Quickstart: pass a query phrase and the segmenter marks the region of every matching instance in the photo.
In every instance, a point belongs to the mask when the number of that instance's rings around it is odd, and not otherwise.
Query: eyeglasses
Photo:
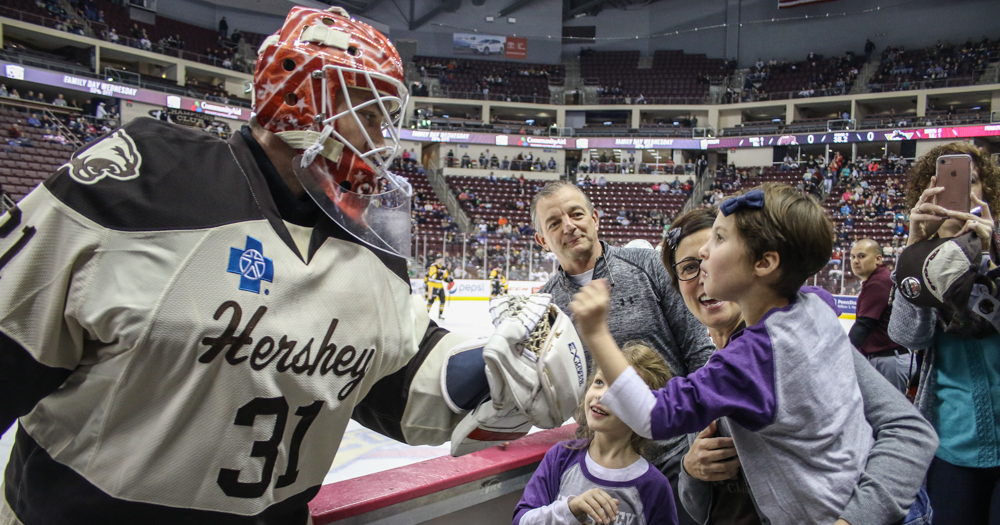
[[[697,278],[700,274],[701,259],[688,259],[677,263],[673,266],[675,274],[680,281],[688,281]]]

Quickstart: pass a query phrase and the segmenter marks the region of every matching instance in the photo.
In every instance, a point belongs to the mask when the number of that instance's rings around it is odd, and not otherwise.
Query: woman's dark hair
[[[681,215],[673,221],[664,241],[661,254],[662,260],[670,276],[673,287],[678,288],[678,279],[674,269],[675,262],[675,252],[677,247],[683,239],[700,231],[711,228],[719,211],[716,207],[706,207],[692,210]],[[675,231],[679,233],[671,233]]]
[[[989,155],[970,143],[960,142],[955,142],[935,147],[919,158],[914,162],[907,174],[906,181],[906,192],[905,205],[909,208],[913,208],[916,204],[924,190],[929,187],[931,177],[936,175],[936,161],[939,156],[951,154],[968,154],[972,157],[974,165],[982,187],[982,200],[989,205],[991,213],[995,214],[1000,207],[1000,167],[991,159]]]

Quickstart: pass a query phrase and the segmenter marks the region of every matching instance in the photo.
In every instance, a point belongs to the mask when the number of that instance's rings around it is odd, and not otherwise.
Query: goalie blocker
[[[471,410],[453,431],[451,451],[455,457],[525,436],[533,425],[543,428],[556,428],[572,417],[585,390],[588,373],[582,345],[570,318],[551,302],[550,294],[534,294],[529,296],[505,296],[491,300],[491,312],[496,330],[491,337],[469,341],[452,349],[442,369],[442,391],[449,406],[457,413]],[[482,384],[483,374],[490,390],[472,394],[471,384]]]

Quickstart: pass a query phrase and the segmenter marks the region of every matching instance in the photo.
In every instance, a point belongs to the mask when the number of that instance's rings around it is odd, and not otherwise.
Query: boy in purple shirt
[[[607,310],[607,284],[597,280],[578,294],[571,306],[582,340],[611,385],[601,401],[641,436],[662,439],[680,433],[700,431],[718,417],[729,417],[735,446],[761,515],[773,525],[812,523],[833,525],[852,495],[873,442],[871,428],[864,418],[862,401],[853,366],[853,347],[840,325],[832,297],[822,289],[800,288],[807,277],[825,267],[833,247],[833,227],[817,202],[786,185],[766,184],[757,190],[724,201],[712,230],[712,238],[699,250],[705,292],[713,299],[736,302],[742,309],[748,327],[734,335],[726,348],[715,353],[704,367],[686,377],[675,377],[664,388],[650,393],[621,357],[604,321]]]

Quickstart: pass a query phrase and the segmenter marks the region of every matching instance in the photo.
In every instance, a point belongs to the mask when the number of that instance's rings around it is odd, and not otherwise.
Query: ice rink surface
[[[448,443],[438,446],[411,446],[403,444],[369,430],[351,420],[347,428],[336,458],[323,483],[328,484],[406,465],[449,454]],[[474,337],[492,334],[492,330],[487,301],[451,301],[446,305],[444,320],[438,320],[438,307],[436,303],[430,314],[432,319],[451,331]],[[0,438],[0,457],[5,468],[13,443],[15,426]],[[845,329],[849,330],[854,320],[840,319]]]

